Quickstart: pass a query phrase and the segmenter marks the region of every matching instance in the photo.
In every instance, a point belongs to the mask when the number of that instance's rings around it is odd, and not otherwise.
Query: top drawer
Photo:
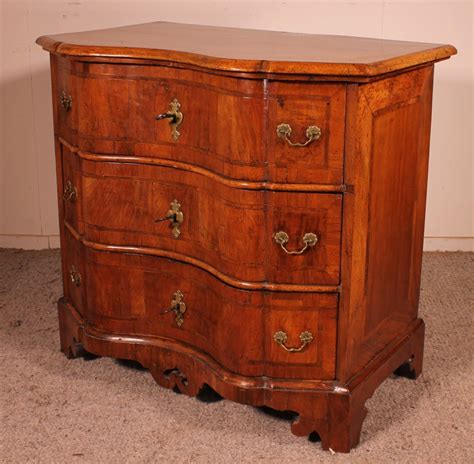
[[[160,66],[145,66],[75,62],[71,72],[75,73],[78,147],[84,151],[179,161],[199,166],[229,178],[263,182],[342,184],[345,101],[345,84],[307,83],[294,83],[227,77],[196,71]],[[291,133],[283,134],[281,127],[291,128]],[[160,114],[164,116],[160,121],[155,118]],[[316,127],[310,136],[311,126]]]
[[[343,184],[343,167],[345,106],[346,86],[338,84],[308,84],[273,82],[269,84],[268,105],[268,131],[267,138],[269,171],[274,182],[304,183]]]
[[[77,120],[77,107],[76,78],[74,72],[74,63],[64,58],[59,57],[56,55],[51,55],[53,103],[54,125],[55,133],[64,138],[71,144],[76,144]]]

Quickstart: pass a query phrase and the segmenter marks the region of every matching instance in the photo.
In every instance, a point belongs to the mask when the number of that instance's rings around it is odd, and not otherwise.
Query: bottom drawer
[[[131,254],[101,252],[85,248],[85,287],[87,298],[87,319],[92,325],[109,333],[134,335],[159,336],[181,341],[208,354],[226,369],[243,375],[254,376],[265,375],[282,378],[296,378],[333,379],[335,371],[337,295],[330,294],[247,291],[228,286],[200,268],[163,258]]]
[[[81,243],[74,238],[66,228],[64,245],[65,249],[61,252],[65,255],[63,261],[64,296],[73,304],[76,309],[82,316],[86,316],[85,300],[84,291],[85,285],[84,281],[85,273],[84,252],[84,248]]]
[[[263,342],[261,335],[264,324],[264,297],[260,292],[249,292],[232,288],[222,284],[206,272],[193,266],[162,258],[118,253],[107,253],[86,250],[87,270],[87,296],[89,321],[96,327],[106,331],[115,333],[164,337],[184,342],[208,354],[224,367],[232,371],[251,376],[263,375]]]
[[[321,379],[322,380],[335,378],[337,319],[338,294],[310,293],[275,293],[268,296],[266,305],[265,342],[266,364],[265,374],[270,377],[279,378]]]

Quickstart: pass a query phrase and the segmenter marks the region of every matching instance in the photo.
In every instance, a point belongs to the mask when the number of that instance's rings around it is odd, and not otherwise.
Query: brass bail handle
[[[313,125],[306,128],[305,134],[307,139],[304,143],[292,142],[289,138],[292,132],[292,129],[290,125],[286,123],[278,124],[276,131],[278,136],[286,141],[290,146],[295,147],[304,147],[308,145],[312,142],[319,139],[321,136],[321,129],[317,126]]]
[[[181,232],[180,227],[184,220],[184,215],[181,209],[181,205],[178,200],[174,199],[170,204],[170,208],[165,216],[156,220],[155,219],[155,223],[162,222],[167,220],[170,221],[172,228],[172,234],[175,239],[179,238]]]
[[[164,119],[170,119],[170,125],[172,129],[171,134],[174,141],[176,142],[181,134],[178,130],[178,126],[182,123],[183,119],[183,115],[181,111],[180,112],[181,105],[175,97],[170,103],[170,111],[156,115],[155,118],[158,121]]]
[[[297,347],[287,347],[285,343],[287,342],[288,336],[286,332],[282,331],[278,331],[274,334],[273,338],[275,342],[288,352],[294,353],[295,352],[301,352],[307,345],[313,341],[313,336],[311,332],[307,331],[302,332],[300,335],[301,346]]]
[[[161,316],[170,312],[174,312],[176,317],[175,320],[178,327],[182,326],[184,322],[184,314],[186,311],[186,305],[184,301],[184,294],[179,290],[173,294],[173,298],[170,304],[170,308],[165,310],[160,313]]]
[[[280,246],[287,254],[292,255],[300,255],[304,253],[309,247],[313,247],[317,244],[318,240],[318,236],[314,233],[305,233],[302,239],[304,247],[299,250],[289,251],[286,247],[287,242],[288,244],[289,239],[289,235],[283,231],[279,231],[274,234],[273,237],[276,243],[280,245]]]

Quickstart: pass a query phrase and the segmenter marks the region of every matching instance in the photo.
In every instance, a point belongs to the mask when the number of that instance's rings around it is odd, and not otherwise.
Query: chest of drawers
[[[225,398],[243,403],[295,412],[292,433],[302,436],[318,434],[324,448],[345,453],[358,443],[367,400],[382,381],[393,372],[415,377],[421,372],[425,324],[417,315],[420,282],[434,63],[456,53],[452,46],[342,37],[292,34],[161,23],[150,24],[39,38],[38,43],[51,54],[52,84],[64,293],[59,303],[61,349],[69,358],[89,353],[137,361],[150,370],[158,384],[194,396],[208,386]]]

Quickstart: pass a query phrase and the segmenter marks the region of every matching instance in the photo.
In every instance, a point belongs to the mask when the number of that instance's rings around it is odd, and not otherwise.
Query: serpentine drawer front
[[[60,105],[59,114],[69,132],[76,130],[78,147],[82,150],[101,153],[163,158],[191,163],[231,178],[306,183],[342,184],[342,175],[346,86],[342,84],[286,84],[272,81],[266,88],[263,81],[226,78],[201,72],[164,67],[76,63],[69,69],[62,58],[57,58],[58,66],[64,72],[61,84],[75,102],[68,110]],[[305,150],[294,150],[294,145],[306,143]],[[313,128],[313,134],[307,137],[308,128]],[[287,137],[282,134],[282,126],[286,127]],[[173,111],[180,116],[175,123]]]
[[[364,403],[392,372],[416,378],[421,372],[425,326],[418,313],[434,63],[455,54],[452,46],[333,36],[307,35],[162,23],[152,23],[99,31],[41,37],[36,41],[51,54],[52,85],[64,294],[58,303],[61,349],[70,358],[87,353],[137,361],[148,369],[159,384],[196,397],[204,386],[211,387],[223,397],[246,404],[296,412],[291,430],[297,436],[319,435],[323,448],[346,453],[358,443],[365,412]]]
[[[199,268],[171,260],[147,256],[110,254],[86,249],[87,270],[83,279],[88,301],[86,318],[100,331],[174,339],[205,352],[230,371],[252,376],[265,375],[288,378],[311,378],[334,379],[335,371],[336,320],[337,312],[337,295],[302,293],[265,293],[237,289],[224,284]],[[307,348],[295,353],[289,352],[274,340],[274,336],[280,329],[288,333],[287,347],[301,347],[300,333],[307,331],[314,337],[308,344]],[[120,305],[120,311],[116,311],[116,305]]]
[[[211,266],[214,273],[218,271],[231,280],[300,284],[339,285],[342,194],[267,192],[260,190],[237,189],[197,173],[161,166],[89,161],[63,148],[65,220],[88,240],[105,244],[146,248],[148,253],[164,251],[199,260],[201,267]]]

